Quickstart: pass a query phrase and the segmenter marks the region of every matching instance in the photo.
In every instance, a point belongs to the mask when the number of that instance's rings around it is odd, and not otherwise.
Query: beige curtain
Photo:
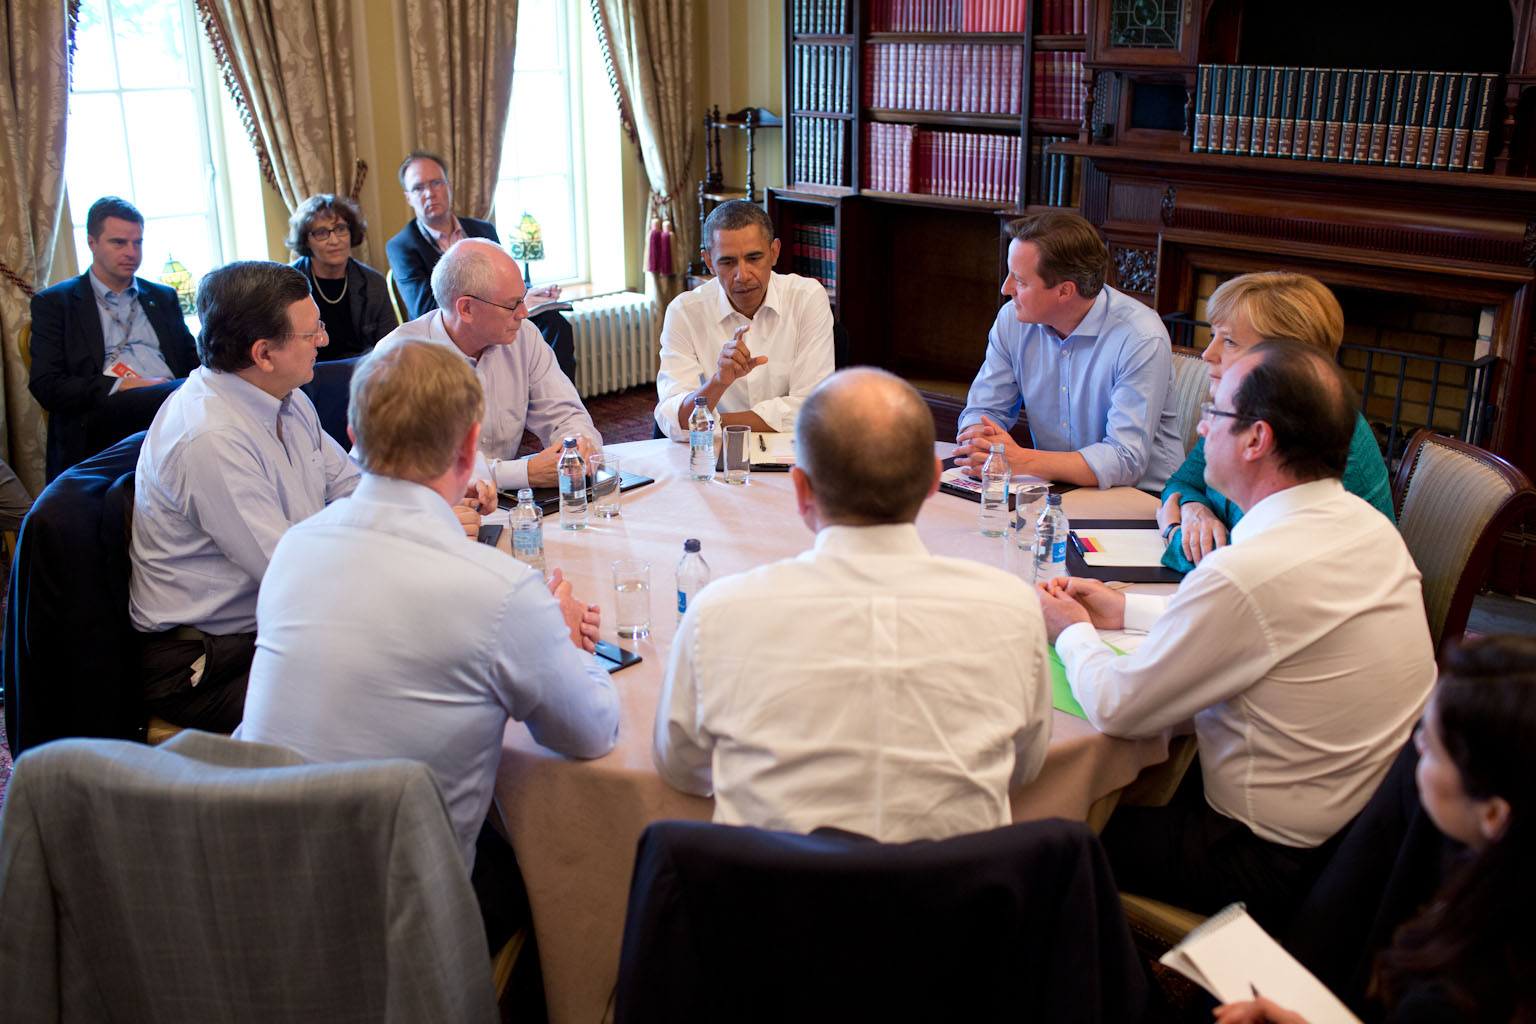
[[[439,153],[447,163],[453,187],[456,212],[480,218],[491,216],[511,95],[518,5],[515,0],[405,0],[406,36],[408,41],[410,73],[414,102],[415,147]]]
[[[68,64],[79,0],[6,0],[0,35],[0,125],[5,143],[0,148],[0,338],[4,388],[0,397],[0,451],[33,495],[39,494],[44,482],[44,430],[41,411],[27,390],[27,374],[19,346],[20,330],[30,322],[30,295],[46,285],[64,187],[65,128],[68,94]]]
[[[236,99],[264,176],[278,191],[290,211],[310,195],[321,192],[350,194],[359,171],[356,132],[357,112],[353,83],[352,3],[333,0],[196,0],[196,7],[229,90]],[[375,251],[373,231],[361,251],[361,261],[377,267],[383,251],[381,244]]]
[[[690,177],[695,138],[695,119],[689,111],[693,87],[693,0],[591,0],[593,15],[610,63],[609,72],[623,123],[640,149],[651,192],[646,244],[652,284],[660,310],[687,286],[683,272],[697,246],[697,202]],[[670,267],[658,267],[654,259],[659,234],[670,220]]]

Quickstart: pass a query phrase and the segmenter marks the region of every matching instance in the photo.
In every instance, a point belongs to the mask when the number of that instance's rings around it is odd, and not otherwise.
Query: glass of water
[[[646,638],[649,634],[651,623],[650,580],[650,562],[639,559],[623,559],[612,562],[612,570],[616,600],[616,631],[621,638]]]
[[[1035,541],[1037,520],[1045,505],[1045,501],[1049,488],[1048,483],[1020,482],[1013,485],[1015,498],[1014,515],[1014,539],[1017,547],[1021,552],[1030,553],[1031,560]]]
[[[588,457],[588,471],[591,477],[592,511],[598,518],[614,518],[620,516],[621,473],[619,456],[597,453]]]
[[[746,484],[750,472],[751,446],[751,428],[744,424],[731,424],[724,427],[724,479],[727,484]]]

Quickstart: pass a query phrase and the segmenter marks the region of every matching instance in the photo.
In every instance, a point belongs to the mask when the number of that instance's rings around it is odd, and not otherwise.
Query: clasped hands
[[[965,468],[972,476],[979,476],[982,467],[989,455],[991,444],[1001,444],[1012,474],[1027,473],[1026,457],[1029,450],[1018,444],[1007,431],[984,415],[980,422],[966,427],[957,434],[957,445],[952,454],[956,467]]]
[[[1049,641],[1053,643],[1066,628],[1080,622],[1087,622],[1100,629],[1124,629],[1125,598],[1123,594],[1096,580],[1076,577],[1058,577],[1037,584],[1036,589],[1040,602]]]
[[[1229,536],[1227,528],[1209,507],[1199,502],[1180,504],[1182,496],[1181,492],[1172,492],[1158,510],[1156,517],[1159,528],[1167,535],[1172,525],[1182,527],[1181,539],[1184,556],[1192,563],[1197,564],[1209,553],[1228,544]]]

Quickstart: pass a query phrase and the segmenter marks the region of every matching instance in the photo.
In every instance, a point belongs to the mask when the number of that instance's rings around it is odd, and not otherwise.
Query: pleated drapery
[[[5,142],[0,148],[0,306],[0,364],[4,384],[0,400],[0,449],[23,483],[35,496],[44,485],[44,431],[41,411],[27,389],[28,376],[19,345],[21,329],[30,322],[30,295],[47,284],[64,189],[65,133],[70,62],[79,0],[7,0],[0,24],[0,124]]]
[[[639,148],[651,189],[645,243],[648,254],[667,251],[652,245],[670,222],[670,268],[648,261],[658,309],[662,310],[686,287],[685,266],[698,245],[697,212],[690,176],[695,139],[695,120],[689,111],[693,95],[693,0],[589,0],[609,65],[609,76],[626,130]]]

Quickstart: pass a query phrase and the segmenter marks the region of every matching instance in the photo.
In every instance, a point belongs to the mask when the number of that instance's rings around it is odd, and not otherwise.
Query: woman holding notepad
[[[1207,300],[1206,315],[1211,325],[1211,339],[1201,356],[1210,367],[1212,395],[1225,370],[1261,341],[1291,339],[1318,348],[1334,359],[1342,342],[1344,323],[1342,308],[1328,288],[1310,276],[1285,272],[1243,274],[1221,284]],[[1226,544],[1229,532],[1244,512],[1204,482],[1204,437],[1194,444],[1181,467],[1167,482],[1157,520],[1167,542],[1162,564],[1185,573],[1206,554]],[[1367,501],[1390,519],[1394,518],[1386,466],[1369,424],[1358,414],[1342,482],[1345,489]]]
[[[1536,1021],[1536,777],[1536,637],[1502,636],[1471,639],[1448,653],[1447,664],[1414,738],[1420,753],[1416,774],[1421,803],[1440,831],[1468,846],[1467,854],[1429,904],[1397,931],[1392,944],[1378,959],[1372,989],[1392,1024],[1437,1021]],[[1265,998],[1218,1007],[1217,1024],[1268,1021],[1278,1024],[1306,1024],[1302,1017]],[[1284,993],[1269,993],[1283,1005]]]

